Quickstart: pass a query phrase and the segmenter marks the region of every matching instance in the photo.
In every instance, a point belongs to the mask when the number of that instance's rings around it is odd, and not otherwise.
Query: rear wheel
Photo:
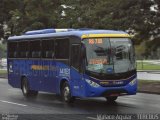
[[[109,102],[115,102],[113,101],[117,100],[118,96],[114,96],[110,97],[106,97],[108,103]]]
[[[23,78],[21,86],[22,92],[25,97],[32,97],[30,96],[34,97],[38,95],[38,91],[30,90],[27,78]]]
[[[68,82],[64,82],[63,87],[62,85],[61,93],[63,100],[64,101],[68,103],[73,103],[75,101],[75,97],[71,96],[70,86],[69,88]]]

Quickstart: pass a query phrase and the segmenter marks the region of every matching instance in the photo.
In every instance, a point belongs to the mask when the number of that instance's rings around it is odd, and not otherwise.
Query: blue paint
[[[78,71],[71,67],[63,63],[52,60],[40,60],[42,61],[36,60],[8,60],[8,64],[12,64],[13,70],[13,72],[10,72],[8,76],[8,81],[10,85],[16,88],[21,88],[21,76],[26,76],[29,81],[29,83],[31,90],[35,90],[49,92],[60,94],[60,84],[61,80],[66,80],[68,81],[71,88],[71,91],[73,96],[84,97],[88,97],[101,96],[103,92],[107,91],[107,90],[124,88],[128,93],[129,94],[134,94],[136,93],[137,85],[131,86],[129,84],[135,77],[136,79],[136,75],[131,76],[131,77],[126,80],[118,80],[120,81],[124,81],[122,85],[113,85],[112,81],[110,79],[110,85],[101,85],[100,87],[96,88],[90,86],[85,80],[85,79],[89,79],[99,84],[100,84],[100,80],[93,78],[89,77],[89,76],[84,74],[80,74]],[[49,67],[50,69],[48,70],[32,70],[31,67],[32,65],[36,65],[51,66]],[[66,69],[70,71],[63,71],[67,73],[67,74],[63,76],[61,75],[62,69]]]

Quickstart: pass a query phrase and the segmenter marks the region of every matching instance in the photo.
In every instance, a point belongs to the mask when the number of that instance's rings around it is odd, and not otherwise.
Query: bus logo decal
[[[59,76],[70,76],[70,69],[68,68],[60,68]]]

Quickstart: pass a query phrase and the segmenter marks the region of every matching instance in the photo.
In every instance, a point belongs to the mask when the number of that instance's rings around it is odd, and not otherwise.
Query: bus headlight
[[[97,87],[96,88],[100,86],[100,85],[96,83],[91,80],[87,79],[85,79],[88,84],[93,87]]]
[[[136,84],[137,78],[134,78],[129,84],[132,86],[135,84]]]

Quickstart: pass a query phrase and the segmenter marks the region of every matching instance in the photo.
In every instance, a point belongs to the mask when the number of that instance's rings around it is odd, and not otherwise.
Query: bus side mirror
[[[131,41],[134,47],[135,44],[135,41],[132,39]]]

